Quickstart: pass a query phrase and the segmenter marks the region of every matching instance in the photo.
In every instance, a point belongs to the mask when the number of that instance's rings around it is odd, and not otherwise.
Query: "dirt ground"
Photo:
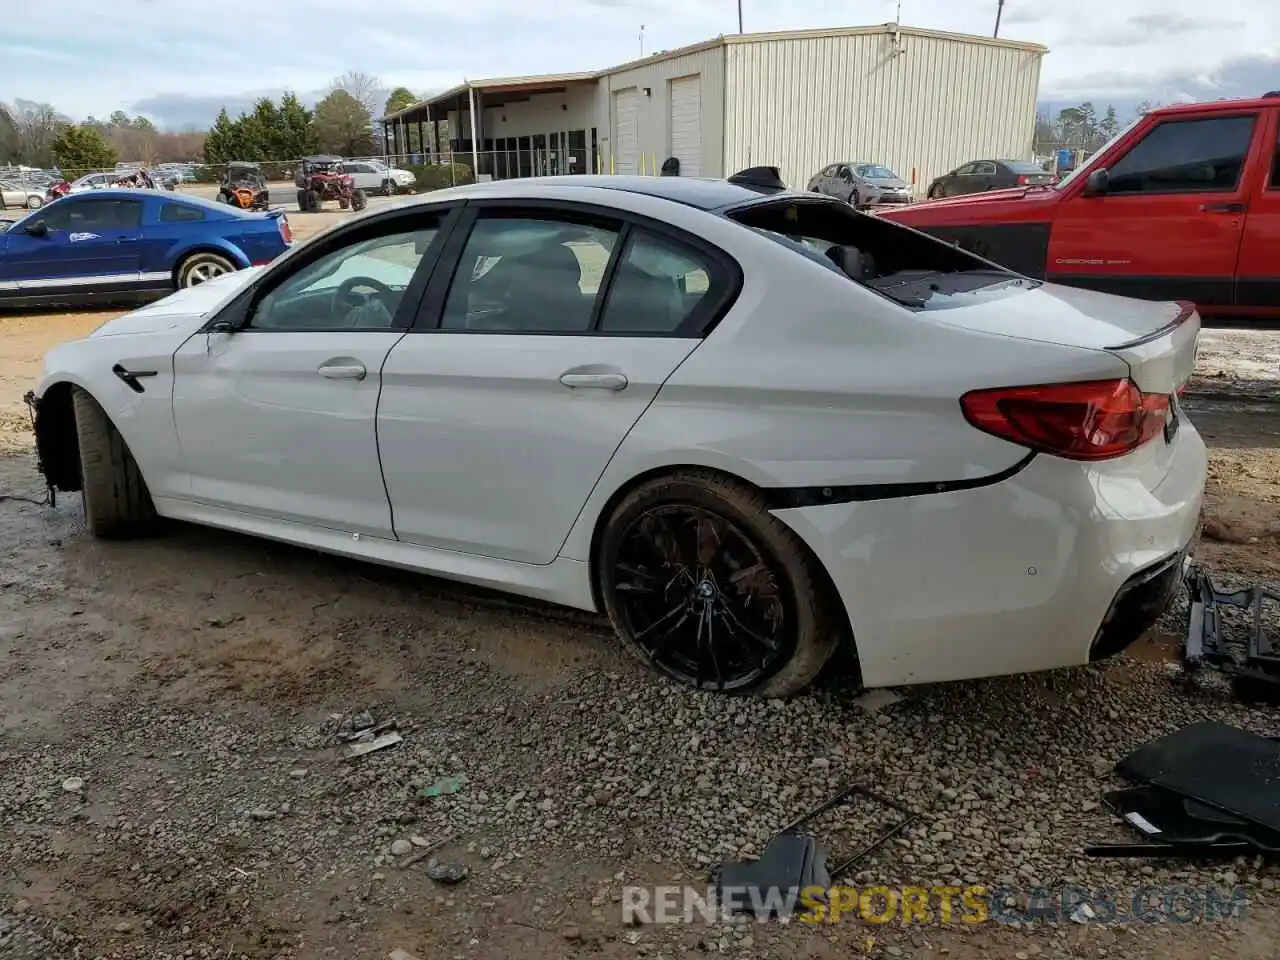
[[[625,749],[626,734],[653,725],[644,699],[658,683],[619,653],[603,624],[593,619],[224,533],[184,526],[147,543],[100,543],[85,535],[79,502],[65,497],[52,509],[8,497],[42,498],[21,394],[35,383],[45,349],[88,332],[112,313],[0,314],[0,852],[0,957],[53,957],[383,957],[400,947],[419,957],[675,957],[719,952],[768,957],[981,957],[1272,958],[1280,927],[1273,875],[1240,859],[1228,873],[1156,873],[1156,879],[1249,884],[1249,915],[1242,925],[983,927],[885,925],[630,928],[618,918],[619,885],[693,881],[707,858],[676,846],[660,822],[635,805],[594,833],[566,831],[580,807],[604,807],[641,755]],[[1186,410],[1213,449],[1202,557],[1216,573],[1280,583],[1280,334],[1266,331],[1207,330]],[[406,744],[353,767],[333,758],[331,733],[340,716],[362,709],[400,718]],[[388,844],[396,837],[438,840],[445,820],[464,829],[441,852],[470,865],[471,876],[458,886],[440,886]],[[1023,724],[1016,701],[1025,683],[923,693],[922,731],[936,727],[938,703],[1000,700],[1008,730]],[[445,818],[420,800],[422,783],[459,766],[474,778]],[[716,707],[669,689],[654,696],[661,722],[682,729]],[[1068,682],[1119,696],[1141,665],[1121,660]],[[583,744],[557,722],[586,724],[591,702],[616,706],[622,727],[593,733]],[[623,747],[590,784],[558,766],[562,753],[579,750],[589,765]],[[817,766],[779,744],[779,783],[801,781]],[[831,693],[821,690],[797,709],[826,723],[863,723],[848,713],[826,712]],[[1174,656],[1176,637],[1155,633],[1137,652],[1144,661]],[[1109,876],[1122,886],[1152,881],[1152,867],[1122,863]],[[487,835],[481,825],[520,814],[545,792],[532,818]],[[706,808],[717,815],[737,804],[707,783]],[[1059,874],[1048,860],[1038,882],[1061,883],[1072,860],[1064,856]],[[1143,728],[1146,701],[1137,699],[1120,721]],[[867,738],[887,734],[900,720],[867,721]],[[737,748],[730,744],[716,782],[727,782]],[[503,782],[538,783],[539,792],[502,792]],[[1247,722],[1266,728],[1275,717],[1264,709]],[[1026,755],[1034,758],[1057,749],[1048,738]]]

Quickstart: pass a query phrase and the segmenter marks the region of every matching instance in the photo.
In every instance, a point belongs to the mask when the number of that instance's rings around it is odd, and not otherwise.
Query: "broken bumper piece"
[[[1184,577],[1189,593],[1189,625],[1183,655],[1184,666],[1189,674],[1206,665],[1216,668],[1233,679],[1280,688],[1280,659],[1263,626],[1263,604],[1268,601],[1280,603],[1280,594],[1258,585],[1231,592],[1217,590],[1206,570],[1188,563]],[[1244,612],[1248,621],[1246,636],[1229,638],[1224,630],[1223,611],[1229,607]]]

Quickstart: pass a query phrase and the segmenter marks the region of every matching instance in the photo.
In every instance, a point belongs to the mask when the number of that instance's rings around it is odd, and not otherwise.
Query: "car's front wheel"
[[[157,517],[152,500],[137,464],[125,442],[100,405],[88,392],[76,387],[73,391],[72,400],[77,433],[81,478],[81,490],[87,525],[92,535],[103,538],[119,538],[149,533],[156,526]]]
[[[199,252],[191,255],[184,260],[177,271],[177,286],[183,289],[195,286],[213,279],[218,276],[236,271],[235,264],[223,256],[208,252]]]
[[[645,482],[618,503],[602,532],[596,565],[598,590],[613,626],[634,653],[652,667],[678,682],[701,689],[773,697],[792,695],[810,685],[834,653],[842,635],[842,621],[815,560],[794,533],[770,513],[761,495],[744,483],[709,471],[689,470]]]

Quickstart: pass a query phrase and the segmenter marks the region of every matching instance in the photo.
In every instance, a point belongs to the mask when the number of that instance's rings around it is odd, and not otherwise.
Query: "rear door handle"
[[[1218,202],[1216,203],[1205,203],[1200,206],[1200,211],[1208,213],[1242,214],[1247,211],[1247,205],[1240,202]]]
[[[358,361],[350,358],[337,358],[326,362],[317,368],[317,373],[324,378],[338,380],[363,380],[366,375],[367,371],[364,365]]]
[[[601,389],[613,391],[620,391],[628,385],[628,379],[621,373],[579,373],[567,372],[559,378],[561,384],[572,389]]]

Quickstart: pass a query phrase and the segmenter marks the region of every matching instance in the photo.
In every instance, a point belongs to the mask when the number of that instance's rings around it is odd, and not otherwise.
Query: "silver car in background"
[[[23,183],[7,180],[0,180],[0,209],[36,209],[43,205],[45,199],[43,189],[33,183]]]
[[[870,162],[854,161],[831,164],[813,176],[807,186],[807,190],[845,200],[857,208],[880,204],[903,204],[912,202],[914,198],[912,187],[888,167]]]

